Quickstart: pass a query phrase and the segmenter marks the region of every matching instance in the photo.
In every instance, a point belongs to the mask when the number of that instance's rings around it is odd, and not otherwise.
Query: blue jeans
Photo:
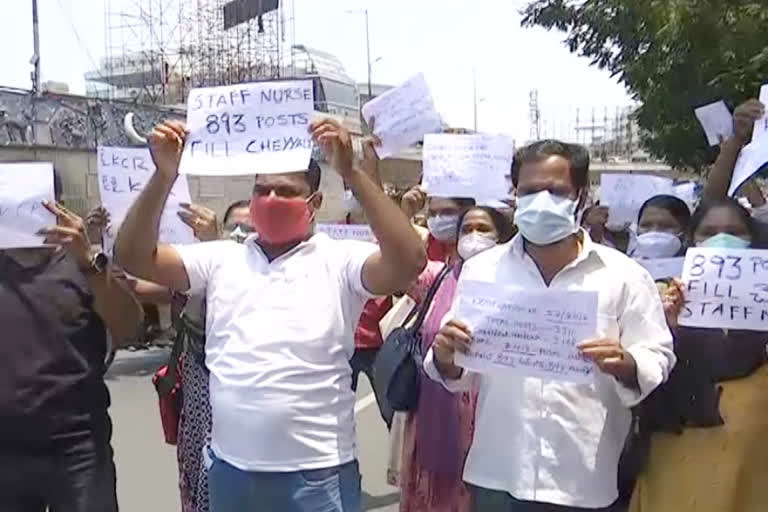
[[[333,468],[288,472],[250,472],[241,470],[215,457],[210,448],[205,448],[212,462],[208,474],[210,501],[210,512],[361,512],[361,487],[358,463],[354,461]]]

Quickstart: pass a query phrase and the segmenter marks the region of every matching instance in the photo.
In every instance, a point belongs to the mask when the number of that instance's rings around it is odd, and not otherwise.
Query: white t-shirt
[[[376,245],[361,242],[332,240],[322,233],[315,236],[270,263],[253,237],[242,244],[227,240],[175,247],[184,262],[190,283],[190,294],[205,290],[207,303],[206,322],[206,364],[210,371],[210,395],[213,423],[211,446],[217,457],[243,470],[279,472],[331,467],[354,460],[354,395],[351,389],[350,359],[354,349],[354,331],[365,302],[373,296],[362,285],[362,268],[367,258],[378,249]]]

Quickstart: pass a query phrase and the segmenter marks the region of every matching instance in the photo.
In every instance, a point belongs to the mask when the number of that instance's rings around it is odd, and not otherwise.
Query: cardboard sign
[[[28,163],[0,163],[0,249],[37,247],[44,245],[42,237],[35,233],[41,229],[56,225],[56,217],[43,206],[42,201],[54,202],[55,198],[54,191],[53,164],[44,162],[32,162]]]
[[[103,239],[104,250],[111,254],[118,231],[129,209],[156,169],[148,148],[128,148],[103,146],[98,148],[98,169],[99,191],[102,205],[111,215],[110,225],[105,229]],[[192,229],[182,222],[177,214],[180,210],[179,203],[191,203],[186,176],[180,175],[174,184],[162,215],[159,234],[159,241],[165,243],[191,243],[195,241]]]
[[[505,176],[509,174],[513,156],[514,142],[508,137],[483,134],[466,135],[462,134],[429,134],[424,137],[423,160],[423,186],[428,194],[435,197],[468,197],[480,200],[508,199],[509,193]]]
[[[580,354],[577,345],[595,336],[597,329],[597,292],[589,292],[554,290],[530,291],[488,283],[467,281],[462,284],[456,317],[467,324],[473,335],[472,351],[467,355],[456,353],[455,360],[457,365],[481,373],[499,372],[516,375],[585,383],[593,379],[595,366]]]
[[[435,108],[430,91],[423,74],[418,74],[399,86],[367,102],[362,108],[363,116],[370,127],[373,118],[374,133],[381,141],[381,146],[375,148],[379,158],[386,158],[420,140],[428,133],[438,133],[442,131],[441,120]]]
[[[768,331],[768,251],[751,249],[692,248],[687,251],[683,272],[686,303],[679,317],[680,325],[698,327]]]
[[[639,211],[644,202],[654,196],[661,194],[674,195],[674,189],[673,180],[668,178],[649,175],[629,174],[601,174],[600,204],[609,207],[609,223],[629,225],[637,222]]]
[[[377,242],[369,225],[331,224],[316,224],[315,231],[319,233],[324,233],[334,240],[355,240],[369,242]]]
[[[190,92],[187,107],[187,127],[189,131],[181,160],[179,172],[183,174],[214,175],[244,175],[303,171],[307,169],[312,152],[313,145],[309,129],[312,120],[314,105],[312,82],[308,80],[283,82],[266,82],[194,89]]]
[[[733,120],[732,115],[725,103],[721,100],[695,109],[695,114],[706,134],[708,142],[711,146],[718,146],[721,140],[731,136],[733,132]]]

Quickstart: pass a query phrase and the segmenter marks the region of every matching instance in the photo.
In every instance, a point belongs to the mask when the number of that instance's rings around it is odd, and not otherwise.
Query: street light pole
[[[368,100],[372,99],[372,66],[370,48],[369,22],[368,9],[364,9],[365,17],[366,36],[367,56],[367,63],[368,79],[367,83],[368,93]]]
[[[32,0],[33,33],[34,54],[32,58],[32,63],[34,67],[32,77],[32,85],[34,94],[39,97],[42,93],[41,89],[40,60],[39,26],[38,11],[38,4],[37,0]]]

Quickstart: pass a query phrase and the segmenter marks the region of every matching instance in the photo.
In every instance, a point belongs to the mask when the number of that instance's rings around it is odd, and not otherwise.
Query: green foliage
[[[723,98],[732,109],[745,100],[756,96],[762,83],[768,81],[768,0],[535,0],[524,9],[522,25],[556,29],[566,33],[565,42],[571,51],[591,59],[592,64],[609,71],[622,82],[641,105],[636,113],[637,122],[645,132],[643,142],[651,153],[668,161],[671,165],[699,171],[713,160],[716,152],[709,148],[704,134],[693,113],[695,107]]]

